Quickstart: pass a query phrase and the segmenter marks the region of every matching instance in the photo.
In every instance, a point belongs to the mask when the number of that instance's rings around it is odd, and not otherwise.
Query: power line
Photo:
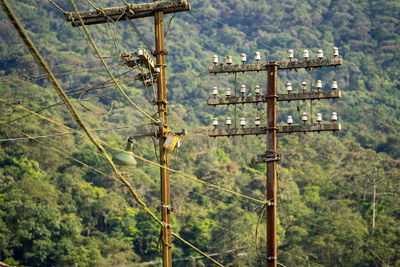
[[[383,261],[374,251],[370,249],[368,244],[364,241],[362,240],[360,236],[359,236],[353,231],[351,231],[355,237],[357,237],[370,252],[375,256],[383,263]],[[328,227],[324,227],[310,222],[305,220],[304,223],[309,224],[322,228],[324,228],[330,231],[334,230],[334,231],[338,230],[336,228]],[[318,214],[314,213],[310,213],[307,215],[316,216],[317,216],[321,218],[325,218],[327,219],[334,220],[333,218],[326,216],[322,216]],[[298,169],[298,168],[290,159],[286,157],[295,169],[304,177],[304,173]],[[341,239],[344,240],[350,240],[348,239]]]
[[[289,233],[291,238],[297,255],[299,255],[298,249],[295,241],[293,235],[292,228],[291,230],[290,225],[288,225],[287,229],[289,229]],[[283,201],[281,201],[281,205],[284,211],[284,214],[286,218],[287,222],[289,221],[288,212],[286,209],[286,208]],[[280,198],[282,200],[281,191],[279,187],[279,183],[277,178],[277,189],[278,195]],[[278,177],[278,174],[277,175]]]
[[[116,85],[120,91],[123,96],[127,99],[130,104],[134,106],[137,110],[152,121],[156,123],[160,123],[159,122],[149,115],[132,101],[130,97],[127,95],[118,82],[111,72],[106,63],[102,57],[95,43],[85,25],[82,22],[82,26],[91,44],[95,50],[103,65],[107,71],[109,75]],[[79,14],[77,10],[76,9],[77,14]]]
[[[203,197],[205,197],[214,201],[223,202],[221,203],[230,204],[225,201],[211,197],[207,195],[202,194],[197,192],[191,191],[191,194],[194,194]],[[182,189],[186,190],[188,189],[184,187],[179,185],[175,182],[172,182],[173,185],[177,187]],[[250,203],[250,204],[259,206],[260,205],[253,202],[241,200],[242,199],[238,198],[239,201],[243,201],[245,203]]]
[[[57,73],[53,75],[56,77],[61,77],[70,75],[78,73],[82,73],[92,71],[101,70],[104,68],[102,67],[95,67],[93,68],[87,68],[73,71],[61,73]],[[37,81],[43,79],[48,78],[46,74],[42,74],[42,75],[26,77],[29,81]],[[124,67],[124,64],[122,63],[118,63],[120,64],[111,65],[111,67]]]
[[[82,89],[86,87],[86,86],[73,89],[65,90],[64,92],[68,94],[66,95],[72,96],[70,95],[78,94],[84,92],[86,93],[92,90],[95,90],[99,88],[102,89],[107,87],[100,87],[112,82],[112,79],[110,78],[105,81],[92,86],[86,89],[82,90]],[[121,77],[122,76],[133,71],[133,69],[129,69],[128,71],[124,72],[121,74],[115,76],[115,78]],[[81,91],[76,91],[76,90],[80,90]],[[121,81],[120,82],[121,84]]]
[[[37,62],[38,62],[46,73],[48,73],[51,82],[60,96],[64,101],[76,121],[85,132],[87,136],[93,143],[109,163],[117,177],[125,184],[137,202],[142,206],[143,210],[147,213],[156,221],[162,226],[162,223],[147,207],[145,203],[141,200],[133,188],[130,184],[119,172],[116,168],[112,160],[102,146],[97,142],[89,131],[84,123],[80,118],[71,104],[53,75],[40,55],[16,18],[12,11],[8,5],[5,0],[1,0],[2,2],[2,6],[5,12],[14,25],[25,44],[27,46]],[[73,0],[71,0],[71,4],[72,4],[76,12],[78,12],[74,3]]]
[[[15,141],[31,139],[38,139],[42,138],[55,137],[73,134],[77,134],[74,132],[63,132],[61,133],[57,133],[44,135],[34,136],[28,136],[29,135],[25,134],[26,136],[24,137],[16,137],[12,138],[0,139],[0,142]],[[89,130],[92,132],[101,132],[114,130],[125,129],[133,128],[137,128],[137,126],[119,126],[119,127],[100,129],[93,129]],[[15,127],[8,125],[9,126],[13,128],[15,128]],[[133,136],[135,135],[134,133]]]
[[[170,171],[181,175],[184,177],[198,182],[205,186],[217,189],[246,199],[251,200],[258,203],[265,204],[265,202],[249,196],[224,188],[202,180],[196,177],[177,170],[172,169],[146,159],[130,152],[125,151],[119,148],[113,146],[101,140],[95,140],[100,142],[104,145],[110,148],[121,152],[125,152],[130,154],[136,158],[152,165],[164,168]],[[0,102],[1,102],[15,108],[23,110],[35,116],[61,127],[74,132],[82,137],[87,138],[84,134],[59,122],[55,121],[37,113],[26,108],[21,106],[12,104],[0,97]]]
[[[44,143],[36,139],[35,137],[31,136],[28,134],[21,131],[15,127],[8,125],[8,127],[12,128],[19,133],[25,136],[26,139],[31,139],[43,145],[44,146],[49,148],[58,153],[63,155],[63,156],[68,158],[76,162],[93,170],[105,176],[107,176],[105,173],[81,161],[77,159],[72,156],[66,155],[65,152],[63,152],[58,149],[53,147],[48,144],[44,144]]]
[[[51,71],[46,64],[21,26],[5,0],[2,0],[2,7],[10,20],[12,21],[16,29],[35,59],[41,66],[48,75],[51,82],[71,113],[78,124],[85,132],[87,136],[97,148],[107,161],[108,161],[119,180],[124,183],[138,203],[142,206],[143,210],[153,218],[157,222],[161,225],[163,232],[163,238],[167,229],[167,225],[159,219],[148,209],[146,205],[139,197],[131,185],[119,172],[110,157],[101,144],[96,141],[69,101],[68,97],[66,96]],[[70,0],[71,4],[76,12],[79,19],[103,64],[118,87],[122,90],[113,76],[102,58],[86,28],[73,0]],[[169,231],[171,235],[183,242],[211,261],[219,266],[223,266],[217,262],[206,254],[176,234]],[[167,240],[163,244],[164,250],[166,247]]]
[[[61,64],[49,67],[49,68],[53,70],[59,68],[61,68],[67,66],[74,66],[81,65],[94,62],[98,62],[97,58],[96,60],[90,60],[82,62],[70,63]],[[41,67],[37,67],[33,68],[16,68],[4,70],[1,71],[8,72],[23,72],[37,70],[41,70]],[[109,57],[105,59],[107,60],[112,60],[110,59],[120,58],[116,56],[114,57]]]

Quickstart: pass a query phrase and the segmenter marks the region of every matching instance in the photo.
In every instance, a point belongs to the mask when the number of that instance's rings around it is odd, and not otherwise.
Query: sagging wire
[[[235,195],[258,203],[265,204],[265,201],[259,200],[255,198],[248,196],[242,194],[210,183],[191,175],[189,175],[181,171],[175,170],[147,159],[139,156],[131,152],[128,152],[122,149],[113,146],[101,140],[96,139],[95,141],[101,142],[104,145],[114,150],[127,153],[138,159],[147,163],[158,167],[163,168],[171,172],[173,172],[189,179],[196,181],[205,186],[209,187]],[[70,131],[72,131],[81,136],[85,138],[89,138],[82,133],[59,122],[55,121],[37,113],[26,108],[22,106],[11,104],[1,97],[0,98],[0,102],[15,108],[23,110],[30,113],[35,116],[56,125],[64,128]],[[3,1],[5,0],[0,0]]]
[[[154,103],[156,103],[156,97],[154,100],[152,99],[147,85],[146,80],[144,80],[143,83],[146,90],[147,95],[148,99],[149,102],[152,108],[154,114],[156,114],[157,113],[154,107]],[[144,77],[146,76],[142,66],[140,64],[139,66],[139,70],[141,71],[142,77]],[[150,76],[151,75],[151,71],[149,67]],[[153,81],[152,82],[153,84]]]
[[[75,66],[89,63],[98,62],[97,58],[96,60],[90,60],[82,62],[76,63],[71,63],[61,64],[50,67],[49,68],[53,70],[54,69],[55,69],[67,66]],[[8,72],[23,72],[28,71],[41,70],[41,68],[40,67],[36,67],[34,68],[30,68],[26,69],[22,68],[17,68],[5,70],[3,70],[1,71]],[[117,57],[110,57],[105,60],[107,60],[116,59],[114,58],[119,58],[119,56]]]
[[[280,202],[281,205],[284,212],[284,214],[288,223],[289,223],[289,219],[288,212],[286,209],[286,207],[283,202],[281,193],[279,185],[278,179],[276,179],[277,183],[277,187],[278,195],[281,201]],[[295,242],[292,230],[290,227],[290,225],[287,225],[289,226],[285,229],[289,229],[289,233],[292,240],[293,244],[295,248],[296,254],[299,255],[298,247],[297,246]],[[276,175],[278,178],[278,171]]]
[[[170,234],[182,242],[189,246],[196,251],[212,262],[218,266],[222,267],[224,266],[206,254],[204,253],[196,247],[187,241],[185,240],[177,234],[173,232]]]
[[[79,96],[78,101],[81,106],[88,111],[98,115],[111,115],[111,113],[113,109],[113,105],[114,104],[110,103],[110,109],[106,112],[97,112],[85,106],[82,102],[83,101],[85,101],[91,99],[95,97],[100,97],[106,95],[112,94],[114,92],[108,92],[110,93],[103,94],[99,96],[93,96],[89,98],[85,99],[82,100],[82,95],[83,97],[84,93],[83,91]]]
[[[124,13],[123,13],[118,17],[116,21],[115,21],[106,14],[102,8],[99,8],[94,5],[90,0],[86,0],[86,2],[94,8],[97,12],[102,14],[107,20],[107,22],[108,26],[110,22],[112,23],[114,27],[118,32],[128,52],[129,50],[129,48],[122,33],[116,24],[120,19],[122,17],[126,14]],[[111,32],[113,35],[114,41],[114,45],[117,46],[117,41],[115,36],[113,32],[111,30]],[[117,48],[116,50],[117,54],[118,54]],[[83,22],[82,25],[83,27]]]
[[[30,51],[35,58],[40,64],[48,75],[53,85],[66,105],[76,121],[85,132],[87,136],[97,148],[107,161],[108,161],[117,177],[127,186],[130,192],[131,192],[135,199],[150,216],[161,225],[163,224],[147,207],[145,203],[141,201],[141,200],[133,188],[130,184],[119,172],[115,166],[112,160],[104,149],[94,138],[89,131],[85,124],[75,110],[69,101],[67,97],[61,88],[53,75],[27,35],[26,34],[8,5],[5,0],[1,0],[3,8],[9,18],[13,23],[19,34]],[[222,265],[194,246],[185,240],[175,233],[172,233],[172,235],[184,243],[190,246],[199,253],[211,261],[219,266],[223,266]],[[70,0],[71,4],[77,13],[79,18],[83,26],[83,21],[78,12],[73,0]],[[102,60],[103,64],[105,62]],[[86,33],[88,33],[86,29]]]
[[[70,96],[75,94],[79,94],[83,92],[87,93],[88,92],[93,90],[102,89],[106,88],[106,84],[111,83],[109,84],[114,84],[112,79],[111,78],[107,80],[98,84],[92,86],[86,89],[82,90],[81,89],[85,88],[86,87],[81,87],[63,91],[68,95]],[[121,74],[115,76],[115,78],[118,78],[132,71],[133,71],[133,69],[129,69],[129,70]],[[81,90],[82,91],[75,91],[77,90]],[[122,83],[120,82],[125,81],[123,80],[119,82]],[[102,87],[103,86],[105,87]]]
[[[157,96],[156,91],[154,85],[154,76],[152,71],[151,70],[150,66],[150,62],[148,62],[148,66],[147,66],[149,70],[151,80],[152,90],[153,88],[154,103],[157,99]]]
[[[70,131],[68,132],[63,132],[52,134],[42,135],[38,136],[20,137],[8,138],[4,139],[0,139],[0,142],[15,141],[30,139],[38,139],[42,138],[55,137],[67,135],[72,134],[77,134],[74,132]],[[124,129],[137,128],[137,126],[121,126],[117,127],[110,128],[96,129],[90,129],[91,132],[102,132],[116,130]],[[10,125],[8,125],[6,126],[12,127],[14,127]]]
[[[15,127],[14,127],[10,125],[7,126],[13,129],[17,132],[25,136],[25,141],[26,139],[33,140],[41,144],[46,147],[47,147],[56,152],[76,162],[93,170],[96,172],[105,176],[108,177],[105,173],[101,171],[96,168],[89,165],[88,164],[77,159],[72,156],[66,155],[65,152],[53,147],[38,140],[37,141],[37,137],[35,137],[21,131]],[[63,134],[58,135],[59,136]]]
[[[23,40],[25,44],[35,59],[49,76],[51,82],[58,93],[63,100],[66,105],[73,116],[75,120],[84,131],[86,135],[92,142],[103,156],[109,163],[118,179],[127,187],[134,198],[142,207],[144,211],[152,217],[156,221],[162,226],[162,223],[147,207],[145,203],[141,200],[136,192],[130,184],[119,172],[113,162],[111,158],[102,146],[102,145],[97,142],[71,104],[68,98],[63,91],[57,81],[39,53],[35,47],[30,39],[25,32],[5,0],[1,0],[3,10],[4,10],[10,20],[13,22],[14,26]],[[77,10],[74,1],[70,0],[73,7],[77,13]]]
[[[133,22],[129,19],[127,21],[131,28],[142,41],[147,48],[150,52],[151,54],[154,51],[149,43],[146,39],[137,28]],[[134,13],[131,9],[129,4],[124,0],[122,0],[127,7],[129,12],[129,13],[134,14]]]
[[[142,206],[143,210],[151,216],[155,220],[161,225],[163,225],[163,223],[148,209],[146,205],[139,197],[128,181],[119,173],[111,159],[107,153],[104,149],[97,141],[98,141],[111,148],[113,147],[109,145],[103,141],[94,139],[86,127],[85,130],[86,135],[78,131],[67,126],[38,114],[23,107],[8,103],[7,101],[0,97],[0,101],[6,104],[16,108],[22,109],[31,113],[38,117],[50,122],[59,126],[70,130],[74,132],[83,137],[88,138],[98,147],[100,152],[107,160],[110,164],[114,172],[124,185],[128,187],[129,190],[134,197],[137,202]],[[198,252],[207,258],[209,258],[209,256],[201,251],[197,248],[191,244],[174,233],[170,233],[180,240],[186,244],[190,246]],[[141,159],[141,160],[166,169],[173,171],[173,170],[162,165],[155,163],[143,158],[136,155],[132,153],[135,157]],[[182,172],[176,171],[175,172],[185,176]],[[221,189],[219,190],[227,191],[227,189],[223,190],[223,188],[217,187]],[[118,150],[123,151],[115,147],[114,149]],[[82,121],[80,121],[80,125],[82,124],[84,125]],[[236,193],[236,195],[241,195],[240,193]],[[62,89],[57,91],[62,92]],[[195,178],[200,181],[202,180]],[[232,192],[234,191],[228,190]],[[73,0],[70,1],[73,2]]]
[[[353,235],[357,237],[369,251],[383,263],[383,261],[374,251],[369,248],[365,241],[363,241],[353,230]],[[297,170],[300,175],[305,176],[304,172],[298,169],[298,167],[293,163],[289,157],[287,157],[287,158],[292,166]],[[321,228],[322,229],[332,230],[336,230],[338,229],[332,228],[322,227],[322,226],[308,222],[305,223],[307,223]],[[332,218],[326,216],[322,216],[318,214],[313,213],[309,213],[309,215],[314,216],[316,215],[320,217],[320,218],[324,218],[332,220]]]
[[[74,9],[77,15],[81,22],[81,24],[92,45],[96,52],[99,58],[107,71],[109,75],[116,85],[121,93],[129,102],[132,106],[133,106],[141,113],[152,121],[158,124],[161,122],[157,120],[156,120],[152,117],[149,115],[131,100],[131,98],[127,95],[113,75],[101,55],[94,41],[86,27],[75,5]]]
[[[101,70],[105,67],[96,67],[94,68],[89,68],[62,73],[58,73],[54,74],[55,77],[59,77],[66,76],[73,74],[87,72],[92,71]],[[37,81],[42,79],[49,78],[44,74],[42,75],[35,76],[31,76],[24,77],[22,78],[31,81]],[[122,67],[125,65],[122,63],[118,63],[120,64],[113,65],[110,67]]]
[[[35,112],[38,112],[52,108],[63,104],[63,102],[62,100],[55,103],[45,107],[38,108]],[[32,114],[29,113],[24,115],[10,120],[6,122],[0,124],[0,126],[6,125],[21,119],[31,116]],[[81,101],[84,101],[89,100],[95,97],[100,97],[107,94],[102,94],[104,95],[99,95],[90,97]],[[5,115],[10,116],[14,115],[14,113],[10,113]],[[75,102],[80,100],[71,100],[71,102]],[[12,103],[15,104],[20,104],[18,103]],[[5,117],[7,116],[0,116],[1,117]]]
[[[59,11],[63,13],[64,16],[67,12],[66,12],[52,0],[49,0],[49,2],[55,6]]]
[[[15,118],[4,123],[0,124],[0,127],[4,125],[6,125],[16,121],[27,117],[33,114],[28,113],[28,114],[21,116],[17,118]],[[39,112],[44,110],[49,109],[56,106],[64,104],[63,103],[62,99],[61,101],[55,103],[49,106],[44,107],[37,110],[34,112]]]
[[[170,18],[167,29],[164,35],[164,38],[166,38],[168,33],[169,32],[172,20],[175,18],[176,14],[175,12],[171,18]]]

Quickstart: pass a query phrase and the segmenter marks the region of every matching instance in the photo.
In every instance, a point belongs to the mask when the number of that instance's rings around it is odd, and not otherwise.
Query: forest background
[[[209,182],[261,200],[265,198],[265,166],[248,167],[252,157],[265,151],[265,136],[211,139],[206,135],[214,116],[223,124],[227,115],[233,117],[233,107],[213,108],[206,105],[213,86],[217,86],[221,94],[235,82],[232,75],[209,75],[207,69],[215,53],[222,60],[229,54],[238,63],[240,53],[246,53],[250,62],[255,51],[261,51],[262,61],[285,60],[287,49],[294,49],[297,59],[306,47],[314,58],[317,49],[323,49],[329,58],[332,47],[337,46],[345,62],[341,67],[316,70],[313,78],[310,71],[279,72],[278,90],[283,93],[289,80],[298,91],[301,82],[322,79],[326,91],[333,80],[337,81],[343,97],[334,101],[321,100],[313,103],[313,113],[321,112],[326,122],[332,110],[338,112],[343,131],[333,133],[295,134],[278,137],[278,147],[282,158],[278,165],[278,261],[285,266],[400,266],[400,180],[400,71],[400,1],[286,0],[191,0],[192,11],[165,17],[166,27],[171,23],[166,37],[169,114],[172,131],[188,130],[180,148],[170,154],[171,167]],[[0,260],[8,263],[36,266],[129,266],[160,262],[161,254],[157,247],[160,228],[140,207],[122,185],[116,181],[110,167],[89,141],[8,105],[0,104]],[[97,137],[114,146],[124,148],[128,137],[133,134],[152,131],[156,128],[124,99],[116,87],[107,82],[109,78],[83,34],[66,21],[62,13],[46,0],[10,1],[10,5],[84,120],[93,129],[103,129],[95,133]],[[209,188],[178,174],[171,173],[174,231],[205,252],[216,253],[215,259],[228,266],[264,266],[256,254],[255,232],[261,204]],[[21,105],[75,129],[80,129],[59,98],[4,14],[0,11],[0,96],[15,105]],[[146,88],[134,78],[137,72],[122,64],[120,53],[135,51],[144,44],[126,22],[118,22],[118,30],[112,23],[88,27],[103,55],[130,97],[150,114],[155,114],[149,100],[153,98],[153,88]],[[120,169],[154,213],[158,213],[160,189],[158,167],[139,163],[138,167]],[[174,266],[211,266],[190,248],[175,239],[173,252]],[[298,110],[309,112],[308,102],[278,103],[278,121],[281,126],[291,114],[299,124]],[[134,153],[156,163],[157,158],[151,138],[135,139]],[[238,74],[238,83],[251,88],[258,84],[265,90],[266,79],[263,73]],[[251,125],[257,113],[263,117],[265,105],[238,107],[238,114]],[[154,39],[153,18],[133,21],[148,41]],[[96,0],[92,3],[99,7],[123,6],[123,1]],[[265,229],[261,225],[259,237],[260,251],[265,250]],[[69,1],[59,0],[57,4],[66,11],[73,11]],[[79,10],[93,9],[87,2],[77,1]],[[44,137],[24,140],[27,135]]]

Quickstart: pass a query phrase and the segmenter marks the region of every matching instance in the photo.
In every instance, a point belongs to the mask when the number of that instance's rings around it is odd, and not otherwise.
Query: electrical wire
[[[171,18],[170,18],[167,29],[164,35],[164,40],[167,36],[168,32],[169,32],[172,20],[175,18],[176,14],[175,12]]]
[[[108,154],[101,145],[94,138],[71,104],[55,78],[50,70],[34,46],[30,39],[25,32],[5,0],[1,0],[3,10],[4,10],[8,17],[11,21],[26,45],[37,62],[41,65],[43,69],[48,75],[51,82],[58,93],[63,100],[76,121],[79,125],[85,132],[87,136],[97,148],[99,151],[109,163],[118,179],[122,181],[129,190],[135,199],[142,207],[144,211],[148,214],[157,222],[163,227],[166,227],[166,224],[161,221],[148,209],[146,205],[139,197],[133,188],[130,184],[119,172],[111,159]],[[170,233],[175,237],[181,241],[188,245],[208,259],[219,266],[223,266],[175,233]],[[74,0],[70,0],[71,4],[76,12],[84,27],[83,21],[79,14],[75,5]],[[106,67],[105,61],[99,56]],[[88,33],[86,28],[85,30],[87,34]]]
[[[156,111],[154,107],[154,103],[156,103],[155,99],[157,98],[154,98],[154,101],[151,97],[151,95],[148,88],[148,87],[146,83],[146,81],[143,82],[146,89],[147,94],[148,98],[148,100],[151,106],[154,113],[156,113]],[[143,68],[140,65],[139,68],[141,71],[143,78],[145,75]],[[153,84],[153,80],[150,69],[149,67],[149,73],[150,71],[152,86]],[[154,90],[154,85],[153,88]]]
[[[182,242],[189,246],[196,251],[212,262],[218,266],[224,267],[223,266],[223,265],[216,261],[212,258],[206,254],[204,253],[196,247],[187,241],[185,240],[177,234],[173,232],[170,234]]]
[[[10,120],[6,122],[0,124],[0,127],[11,123],[16,121],[27,117],[33,115],[30,113],[24,115]],[[62,100],[51,105],[44,107],[40,108],[34,112],[36,112],[36,113],[44,110],[49,109],[56,106],[64,104]],[[4,101],[3,103],[5,103]],[[9,104],[11,104],[10,102]],[[20,110],[22,110],[21,108]]]
[[[202,180],[194,176],[185,173],[181,171],[175,170],[151,161],[132,153],[113,146],[101,140],[95,139],[100,142],[104,145],[114,150],[127,153],[138,159],[143,161],[147,163],[158,167],[163,168],[172,172],[179,174],[184,177],[196,181],[205,186],[217,189],[246,199],[251,200],[258,203],[264,204],[266,202],[249,196],[224,188]],[[24,107],[19,105],[15,105],[10,103],[1,97],[0,98],[0,102],[15,108],[23,110],[33,115],[49,122],[56,125],[64,128],[70,131],[72,131],[81,136],[85,138],[89,138],[87,136],[80,132],[61,123],[48,118]]]
[[[63,104],[63,102],[62,100],[55,103],[45,107],[38,108],[35,112],[38,112],[52,108]],[[28,117],[32,115],[33,114],[29,113],[24,115],[13,119],[6,122],[0,124],[0,126],[6,125],[21,119]],[[91,99],[95,97],[100,97],[103,95],[96,95],[98,96],[93,96],[89,98],[83,100],[87,100]],[[13,115],[13,113],[10,113],[6,115],[9,116]],[[75,102],[80,100],[71,100],[71,102]],[[0,116],[1,117],[3,117],[4,116]],[[72,93],[71,95],[73,95]]]
[[[298,248],[294,239],[294,238],[292,230],[289,225],[285,228],[289,230],[289,233],[293,244],[297,255],[299,256]],[[285,217],[287,222],[289,221],[288,211],[286,210],[286,206],[285,206],[283,201],[278,202],[280,203],[284,212]],[[277,189],[279,198],[282,200],[281,191],[279,185],[279,180],[278,178],[276,179],[277,183]],[[278,177],[278,172],[276,176]]]
[[[98,13],[103,15],[107,20],[107,23],[109,26],[110,22],[111,22],[116,30],[117,30],[124,43],[127,50],[128,52],[129,50],[129,48],[127,44],[123,35],[116,24],[119,20],[119,19],[125,15],[125,13],[122,13],[115,22],[113,19],[106,15],[106,14],[103,9],[99,8],[96,7],[90,0],[86,0],[86,2],[94,8]],[[115,35],[114,36],[112,31],[112,33],[114,41],[114,45],[117,46],[117,43]],[[83,21],[82,22],[82,26],[84,26]],[[118,55],[118,51],[116,51],[117,53]]]
[[[156,221],[161,225],[163,224],[147,207],[145,203],[140,199],[136,192],[130,184],[119,172],[115,166],[112,160],[108,154],[100,144],[95,140],[93,136],[89,131],[85,124],[80,118],[71,104],[55,78],[38,52],[29,37],[28,37],[5,0],[1,0],[2,7],[8,17],[12,22],[18,33],[31,53],[39,64],[48,75],[51,82],[54,87],[61,97],[76,121],[85,132],[87,136],[97,148],[99,151],[109,163],[118,179],[119,179],[123,182],[137,202],[141,205],[144,211],[148,214]],[[71,0],[71,4],[74,8],[77,13],[77,10],[73,0]]]
[[[82,62],[73,63],[69,63],[61,64],[50,67],[49,68],[53,70],[59,68],[61,68],[67,66],[76,66],[94,62],[98,62],[97,58],[96,60],[90,60]],[[1,71],[8,72],[23,72],[37,70],[41,70],[41,68],[40,67],[36,67],[34,68],[25,68],[27,69],[22,68],[18,68],[3,70]],[[117,57],[112,57],[105,59],[107,60],[116,59],[114,58],[119,58],[119,56]]]
[[[191,191],[190,194],[194,194],[203,197],[205,197],[214,201],[220,202],[223,203],[228,204],[228,203],[222,200],[211,197],[207,195],[206,195],[196,192]],[[173,186],[180,188],[184,190],[188,190],[188,188],[186,188],[177,184],[178,183],[171,181],[173,182],[171,182]],[[245,201],[239,198],[238,197],[238,201],[244,201],[242,202],[247,203],[258,206],[260,205],[252,202],[246,201]]]
[[[353,235],[359,239],[366,247],[369,251],[383,263],[384,263],[382,259],[372,250],[371,250],[366,242],[362,240],[360,236],[359,236],[353,231],[352,230]],[[284,158],[287,158],[294,168],[304,177],[305,175],[304,173],[300,171],[294,163],[287,157]],[[325,216],[322,216],[318,214],[313,213],[309,213],[309,215],[314,216],[318,216],[322,218],[327,218],[329,219],[334,220],[333,218]],[[305,223],[312,224],[318,227],[322,227],[322,226],[311,223],[307,221],[304,221]],[[325,227],[327,229],[331,231],[333,230],[335,231],[338,229]],[[280,152],[282,153],[281,149]]]
[[[248,241],[253,242],[255,241],[248,237],[243,235],[243,232],[238,232],[224,227],[216,224],[210,221],[207,221],[200,218],[196,218],[196,219],[204,222],[217,228],[219,228],[225,231],[239,236],[243,237]],[[324,266],[317,263],[304,258],[299,256],[300,255],[295,255],[284,251],[280,249],[277,250],[300,259],[306,262],[315,264],[319,266]],[[285,266],[283,264],[278,262],[281,266]]]
[[[110,79],[95,85],[83,90],[82,89],[86,87],[81,87],[73,89],[65,90],[64,92],[68,95],[70,96],[74,94],[79,94],[83,92],[87,93],[89,91],[98,89],[100,87],[102,88],[99,89],[107,88],[106,87],[101,87],[101,86],[105,85],[112,82],[112,81],[111,77]],[[121,77],[122,76],[128,73],[133,71],[133,69],[131,69],[121,74],[115,76],[115,78]],[[76,91],[76,90],[80,90],[81,91]],[[120,82],[121,84],[121,81]]]
[[[193,176],[188,175],[179,171],[174,170],[166,167],[162,165],[146,160],[148,159],[140,158],[144,161],[146,161],[151,164],[156,164],[160,167],[164,167],[168,170],[174,172],[191,179],[196,180],[204,185],[212,187],[217,188],[222,191],[228,192],[234,194],[239,195],[243,197],[260,203],[264,203],[265,202],[248,196],[246,196],[237,192],[223,188],[204,181],[197,178]],[[101,60],[101,56],[95,44],[81,18],[80,17],[82,26],[83,27],[90,40],[98,55]],[[104,61],[102,61],[104,66],[105,66],[108,71],[110,75],[113,79],[118,87],[123,91],[121,87],[120,87],[118,83],[112,75]],[[145,114],[154,121],[158,123],[158,121],[156,121],[152,118],[146,113],[143,114]],[[78,16],[79,18],[80,16],[77,10],[74,10],[77,12]],[[136,155],[134,156],[140,159],[139,156]]]
[[[25,137],[25,139],[29,139],[33,140],[54,151],[58,153],[63,155],[65,157],[69,158],[69,159],[78,163],[95,171],[96,172],[101,174],[107,177],[107,175],[103,172],[89,165],[88,164],[77,159],[72,156],[66,155],[65,152],[63,152],[60,150],[42,142],[36,139],[36,137],[34,137],[28,134],[21,131],[15,127],[14,127],[10,125],[7,126],[13,129],[20,134],[24,135]]]
[[[114,93],[112,92],[108,92],[110,93],[103,94],[96,96],[91,97],[86,99],[83,99],[81,98],[84,93],[81,93],[79,96],[78,101],[81,106],[88,111],[98,115],[111,115],[111,113],[113,110],[113,106],[110,102],[110,109],[106,112],[97,112],[88,107],[83,104],[83,101],[94,98],[95,97],[100,97]]]
[[[127,20],[129,25],[131,28],[141,40],[143,43],[147,48],[150,52],[153,52],[153,50],[151,46],[144,36],[141,33],[135,25],[131,20]],[[133,12],[130,9],[128,10],[131,12]]]
[[[90,72],[103,69],[103,67],[96,67],[94,68],[89,68],[77,70],[69,72],[59,73],[54,74],[55,77],[59,77],[66,76],[78,73]],[[38,76],[31,76],[26,78],[30,81],[36,81],[41,80],[47,78],[47,74],[43,74]],[[118,63],[120,64],[111,65],[111,67],[122,67],[125,65],[122,63]]]
[[[83,28],[89,40],[96,52],[98,56],[108,73],[111,78],[122,94],[129,102],[132,106],[133,106],[141,113],[152,121],[156,123],[160,123],[160,122],[156,120],[149,115],[132,101],[122,88],[111,72],[103,58],[100,53],[95,43],[85,25],[77,9],[75,8],[74,8],[76,13],[78,16],[81,22]]]
[[[51,134],[35,136],[16,137],[12,138],[0,139],[0,142],[17,141],[21,140],[34,139],[46,138],[51,137],[55,137],[73,134],[77,134],[74,132],[73,132],[69,131],[71,132],[64,132]],[[119,127],[100,129],[92,129],[89,131],[94,132],[102,132],[116,130],[122,129],[137,128],[136,126],[119,126]],[[8,125],[6,125],[14,128],[16,128],[15,127]]]
[[[52,0],[49,0],[51,4],[52,3],[60,12],[62,12],[65,16],[66,12]]]

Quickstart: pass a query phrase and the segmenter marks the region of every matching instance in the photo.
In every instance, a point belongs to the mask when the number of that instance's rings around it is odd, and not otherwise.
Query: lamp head
[[[117,165],[122,166],[136,167],[137,163],[136,159],[130,154],[125,152],[120,152],[115,154],[114,154],[112,158],[113,162]],[[128,152],[132,152],[133,146],[133,139],[131,136],[128,140],[126,150]]]

